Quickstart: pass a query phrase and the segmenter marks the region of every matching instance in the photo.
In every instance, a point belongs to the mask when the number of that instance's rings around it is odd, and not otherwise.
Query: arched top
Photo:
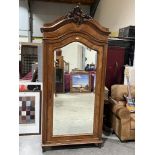
[[[83,34],[87,35],[94,38],[96,40],[102,41],[105,42],[105,38],[110,34],[109,29],[102,26],[95,20],[90,16],[86,14],[85,15],[79,6],[76,6],[75,8],[66,15],[61,17],[52,23],[47,23],[41,28],[41,32],[45,33],[44,34],[44,39],[49,38],[53,39],[57,39],[65,35],[76,33]]]
[[[103,48],[103,46],[98,45],[93,42],[91,42],[91,40],[86,39],[88,38],[83,38],[83,36],[78,36],[78,39],[75,38],[75,36],[71,36],[71,37],[66,38],[62,40],[60,41],[62,42],[55,42],[53,43],[50,39],[45,41],[47,42],[46,43],[52,46],[53,51],[51,52],[54,52],[54,50],[61,48],[70,44],[76,42],[80,43],[91,49],[97,51],[95,52],[100,52],[100,48]]]

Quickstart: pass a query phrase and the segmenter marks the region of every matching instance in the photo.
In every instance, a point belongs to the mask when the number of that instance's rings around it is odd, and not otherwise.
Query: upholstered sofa
[[[128,109],[126,107],[126,102],[123,96],[128,94],[127,86],[125,85],[113,85],[111,88],[111,95],[110,99],[111,109],[111,126],[116,135],[118,136],[121,141],[135,140],[135,113],[130,113]],[[135,97],[135,87],[133,86],[131,86],[131,96],[134,97]]]

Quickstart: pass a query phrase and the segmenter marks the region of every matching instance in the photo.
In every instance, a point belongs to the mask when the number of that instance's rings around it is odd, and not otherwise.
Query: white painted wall
[[[53,22],[57,18],[66,14],[73,9],[76,5],[74,4],[57,3],[53,2],[34,1],[33,1],[31,1],[31,6],[33,22],[33,37],[42,37],[42,32],[41,34],[40,29],[43,25],[45,23]],[[28,5],[27,0],[19,0],[19,34],[20,38],[19,41],[23,41],[26,42],[29,40],[27,39],[28,33],[28,23],[29,19],[28,10]],[[86,5],[81,5],[81,7],[85,13],[89,13],[90,9],[90,7]],[[40,42],[39,40],[35,40],[35,42]]]
[[[91,63],[96,64],[96,56],[97,52],[93,50],[89,50],[87,47],[85,51],[85,57],[88,59],[85,61],[85,65],[88,64],[93,64]]]
[[[50,2],[34,1],[33,0],[31,7],[32,7],[33,17],[33,36],[38,37],[42,36],[42,32],[41,34],[40,29],[42,27],[44,23],[47,23],[52,22],[59,17],[65,15],[70,11],[77,5],[73,4],[58,3]],[[81,6],[84,12],[89,13],[90,6]]]
[[[93,50],[90,51],[86,46],[78,42],[74,42],[69,44],[68,45],[63,47],[62,50],[62,55],[65,61],[69,63],[69,72],[73,71],[71,70],[77,68],[81,70],[83,70],[88,62],[88,64],[94,63],[95,65],[96,61],[96,56],[97,52]],[[84,59],[86,58],[82,58],[82,54],[83,52],[86,54],[84,54],[87,59],[87,60],[84,65],[83,67],[83,59],[86,60]]]
[[[100,0],[99,4],[94,17],[96,20],[100,22],[100,24],[111,29],[109,30],[114,32],[117,31],[118,33],[119,28],[121,28],[130,25],[135,25],[135,0]],[[77,5],[73,4],[58,3],[50,2],[37,1],[33,1],[32,0],[31,5],[33,16],[33,36],[36,37],[40,37],[43,35],[40,31],[40,29],[43,25],[45,23],[54,21],[57,18],[65,14],[72,9]],[[27,0],[19,0],[19,35],[23,37],[28,35],[28,9]],[[84,12],[89,14],[90,7],[85,5],[81,6]]]
[[[79,68],[80,70],[80,64],[82,63],[79,63],[79,54],[78,47],[79,43],[77,42],[73,42],[75,43],[68,44],[68,45],[63,47],[62,50],[62,54],[64,58],[65,61],[69,63],[69,72],[73,71],[72,70],[72,69]]]
[[[27,0],[19,0],[19,36],[23,37],[21,39],[22,42],[24,38],[24,41],[28,41],[27,39],[29,26],[28,22],[29,20],[28,9],[28,5]]]
[[[110,31],[114,32],[118,32],[119,30],[119,28],[125,27],[131,25],[135,25],[135,0],[100,0],[99,4],[96,11],[94,18],[102,25],[110,29]]]

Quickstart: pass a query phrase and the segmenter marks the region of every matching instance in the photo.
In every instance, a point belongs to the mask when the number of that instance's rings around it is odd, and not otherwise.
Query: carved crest
[[[79,6],[77,6],[65,16],[68,17],[66,18],[73,20],[76,24],[80,25],[81,24],[85,21],[92,19],[92,17],[86,14],[84,14]]]

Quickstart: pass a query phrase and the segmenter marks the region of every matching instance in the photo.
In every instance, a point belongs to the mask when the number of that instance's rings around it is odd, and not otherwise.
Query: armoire
[[[108,43],[107,62],[106,75],[106,79],[105,84],[106,86],[109,90],[109,96],[110,94],[110,90],[112,85],[115,84],[123,84],[124,80],[124,71],[125,65],[133,66],[134,60],[134,54],[135,42],[134,38],[132,39],[120,38],[122,39],[116,38],[109,38]]]

